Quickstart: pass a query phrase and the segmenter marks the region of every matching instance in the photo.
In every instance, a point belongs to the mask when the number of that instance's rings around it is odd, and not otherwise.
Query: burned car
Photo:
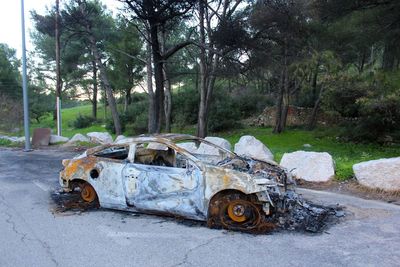
[[[269,219],[277,212],[285,208],[286,196],[292,186],[291,176],[281,167],[273,162],[267,162],[239,156],[232,152],[200,138],[188,135],[174,134],[139,136],[122,143],[105,145],[89,149],[83,154],[72,159],[66,159],[62,161],[64,167],[59,176],[59,180],[64,192],[77,192],[83,201],[90,203],[98,203],[100,207],[114,209],[155,214],[165,214],[207,222],[210,227],[244,230],[260,229],[269,225]],[[213,152],[209,154],[195,153],[200,150]]]

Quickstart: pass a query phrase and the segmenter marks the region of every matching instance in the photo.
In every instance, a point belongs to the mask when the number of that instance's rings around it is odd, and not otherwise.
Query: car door
[[[124,172],[124,188],[128,205],[133,206],[139,210],[160,213],[167,213],[195,219],[205,219],[204,196],[204,180],[201,171],[198,166],[183,155],[179,155],[187,162],[182,166],[173,166],[171,167],[129,163]]]
[[[123,189],[123,185],[121,177],[128,163],[127,157],[129,150],[127,146],[117,145],[109,147],[97,152],[93,155],[97,160],[96,164],[93,169],[89,170],[89,175],[90,177],[89,182],[95,189],[98,195],[101,206],[108,208],[126,208],[125,195]]]

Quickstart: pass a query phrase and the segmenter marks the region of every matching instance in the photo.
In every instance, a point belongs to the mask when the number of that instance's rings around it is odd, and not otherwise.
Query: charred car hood
[[[228,169],[232,169],[241,173],[245,173],[251,175],[254,179],[260,181],[258,182],[264,181],[263,184],[275,184],[286,187],[289,184],[294,184],[291,175],[285,169],[274,162],[268,162],[245,157],[236,157],[232,159],[228,158],[218,163],[217,166]]]

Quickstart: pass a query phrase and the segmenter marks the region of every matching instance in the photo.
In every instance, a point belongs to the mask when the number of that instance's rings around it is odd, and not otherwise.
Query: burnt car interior
[[[121,160],[127,159],[129,150],[128,146],[112,146],[114,147],[109,147],[98,152],[94,154],[94,155],[98,157],[114,159]]]
[[[146,143],[136,144],[135,156],[134,163],[148,165],[160,166],[182,168],[186,168],[186,158],[182,155],[178,153],[173,149],[159,143],[153,143]],[[94,154],[94,156],[104,158],[119,160],[127,160],[129,153],[129,146],[113,146],[104,149]]]
[[[134,159],[134,163],[147,165],[182,168],[186,168],[188,159],[173,149],[163,144],[155,142],[149,142],[145,143],[137,143],[136,146]],[[202,143],[197,140],[186,140],[183,142],[179,142],[178,145],[184,143],[189,144],[196,149],[203,149],[207,147],[213,149],[215,154],[208,154],[191,152],[192,155],[204,162],[214,165],[220,165],[229,161],[235,157],[235,155],[227,152],[212,144],[208,143]],[[108,147],[94,154],[97,157],[119,160],[127,160],[129,153],[129,145],[124,145],[122,146],[114,146]]]
[[[175,152],[172,148],[156,143],[145,143],[141,144],[137,144],[135,154],[134,163],[140,164],[160,166],[175,167],[176,163],[175,158]]]

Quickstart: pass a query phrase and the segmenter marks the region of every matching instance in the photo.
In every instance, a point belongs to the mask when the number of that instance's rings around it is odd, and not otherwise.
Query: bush
[[[133,102],[128,108],[126,112],[120,115],[120,120],[122,132],[126,131],[128,135],[134,135],[148,131],[147,130],[148,103],[147,98],[140,98],[136,96],[135,100],[141,100],[138,102]],[[115,133],[114,124],[112,118],[108,118],[106,122],[106,129],[110,132]]]
[[[227,97],[225,100],[221,99],[217,99],[212,105],[209,115],[208,128],[211,132],[217,132],[230,130],[241,126],[240,121],[240,110],[231,98]]]
[[[339,135],[345,139],[360,142],[387,142],[398,141],[398,130],[400,126],[400,91],[397,84],[390,84],[390,80],[378,73],[371,75],[370,79],[361,79],[360,77],[352,78],[344,75],[333,85],[329,88],[324,97],[324,108],[338,112],[341,116],[346,118],[345,122],[341,124],[345,128]]]
[[[107,131],[112,133],[114,134],[116,133],[114,125],[114,122],[112,118],[108,118],[106,121],[105,125],[106,125],[105,127]],[[127,118],[126,118],[125,114],[120,114],[119,117],[120,118],[121,130],[123,132],[125,131]]]
[[[80,129],[90,127],[95,121],[95,119],[93,117],[79,114],[75,120],[73,121],[72,126],[77,129]]]
[[[128,135],[137,135],[142,134],[147,132],[148,122],[148,117],[147,113],[143,113],[139,115],[138,115],[133,123],[130,123],[126,125],[126,131]]]
[[[196,124],[197,122],[199,103],[199,95],[197,91],[193,88],[186,88],[180,90],[176,93],[173,94],[172,99],[172,122],[178,125],[179,127]]]

